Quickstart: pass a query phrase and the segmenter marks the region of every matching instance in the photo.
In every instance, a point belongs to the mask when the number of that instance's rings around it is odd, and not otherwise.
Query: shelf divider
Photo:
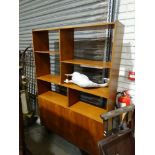
[[[74,29],[62,29],[64,30],[60,30],[59,33],[59,43],[60,55],[60,59],[61,61],[71,59],[73,59],[74,55]]]
[[[60,38],[59,36],[59,41],[60,57],[60,61],[64,60],[73,59],[74,55],[74,29],[60,29],[59,32]],[[60,63],[60,71],[61,83],[63,83],[66,77],[65,78],[65,74],[68,74],[73,72],[73,68],[74,66],[62,63]]]
[[[68,88],[67,94],[68,98],[68,106],[72,106],[74,104],[79,101],[80,97],[80,92],[76,90]]]

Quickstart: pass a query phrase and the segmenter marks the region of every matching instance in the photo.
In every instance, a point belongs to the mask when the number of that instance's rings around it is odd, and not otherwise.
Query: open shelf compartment
[[[52,83],[56,84],[60,84],[60,76],[58,75],[53,75],[49,74],[42,76],[36,78],[39,80],[40,80]]]
[[[39,80],[47,82],[52,83],[63,86],[69,88],[83,92],[94,95],[106,98],[109,98],[109,87],[97,88],[84,88],[80,87],[77,85],[71,83],[65,84],[67,83],[61,84],[60,81],[60,76],[56,75],[46,74],[48,75],[44,75],[37,78]]]
[[[70,109],[75,112],[80,113],[80,114],[92,119],[97,121],[103,123],[103,121],[100,117],[100,115],[107,112],[106,110],[101,108],[97,107],[94,106],[81,101],[78,101],[78,102],[71,106]]]
[[[67,96],[65,96],[61,94],[51,91],[47,91],[47,92],[41,94],[37,97],[40,97],[53,103],[64,107],[68,107]]]
[[[59,106],[70,109],[70,110],[80,114],[84,116],[92,119],[102,123],[103,121],[100,117],[100,115],[106,112],[106,110],[101,108],[97,107],[94,106],[81,101],[76,102],[75,104],[69,107],[68,108],[67,96],[62,95],[58,93],[50,91],[48,91],[44,93],[39,95],[38,97],[48,101]]]
[[[77,85],[70,83],[66,84],[62,84],[63,86],[76,90],[90,94],[102,97],[107,98],[109,98],[109,87],[97,88],[84,88],[80,87]]]
[[[102,109],[106,109],[108,101],[106,98],[97,96],[95,95],[90,94],[81,92],[81,91],[76,90],[69,88],[68,89],[67,93],[68,99],[68,106],[71,106],[75,104],[80,101],[84,103],[92,106],[93,107],[97,107]]]
[[[69,88],[68,91],[68,103],[70,110],[80,114],[81,115],[82,115],[86,117],[90,118],[94,120],[102,123],[103,120],[100,117],[100,115],[106,112],[105,107],[96,107],[96,106],[91,104],[87,102],[81,101],[80,93],[82,92]],[[107,103],[106,101],[105,106]],[[94,96],[93,97],[94,99]]]

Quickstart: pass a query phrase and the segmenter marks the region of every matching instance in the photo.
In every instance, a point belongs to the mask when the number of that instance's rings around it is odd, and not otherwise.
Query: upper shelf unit
[[[110,106],[106,108],[109,110],[112,108],[112,104],[115,100],[117,89],[117,84],[119,73],[119,68],[121,55],[123,38],[124,26],[120,22],[116,21],[111,23],[103,23],[103,22],[92,24],[73,25],[69,26],[57,27],[53,28],[35,29],[32,31],[33,39],[33,48],[35,56],[36,70],[36,74],[37,80],[39,84],[39,89],[43,89],[40,92],[50,91],[50,83],[54,83],[61,86],[67,87],[68,89],[72,89],[78,92],[79,91],[105,98],[108,100],[109,105]],[[97,30],[101,31],[107,29],[112,29],[112,34],[110,38],[111,40],[111,48],[109,52],[111,58],[110,61],[105,62],[100,60],[99,61],[92,59],[91,55],[89,56],[89,60],[85,58],[79,58],[75,57],[75,53],[76,31],[81,31],[81,35],[86,30]],[[98,69],[102,70],[103,69],[108,69],[108,78],[110,79],[109,86],[104,88],[92,88],[88,89],[86,88],[82,88],[74,84],[68,84],[64,83],[66,78],[65,74],[70,74],[74,72],[76,67],[73,65],[80,65],[80,67],[86,67],[94,69],[92,70]],[[58,66],[60,71],[58,75],[54,75],[50,73],[51,66],[50,62],[51,58],[57,58],[52,55],[58,55],[57,59],[58,63],[54,64]],[[56,44],[57,46],[56,51],[54,48],[54,51],[50,49],[50,42],[49,33],[54,33],[51,31],[57,31],[58,36]],[[74,91],[71,91],[75,96]],[[87,43],[90,41],[87,39]],[[85,46],[84,42],[82,46]],[[101,49],[100,51],[101,55],[102,53]],[[92,53],[88,52],[89,48],[88,47],[87,52]],[[84,53],[86,51],[83,49]],[[81,42],[84,40],[80,40]],[[44,88],[44,84],[46,85]]]

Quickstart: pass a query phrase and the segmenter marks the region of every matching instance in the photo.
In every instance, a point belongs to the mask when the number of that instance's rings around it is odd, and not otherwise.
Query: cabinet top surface
[[[97,27],[101,26],[99,27],[107,27],[107,28],[111,26],[114,27],[114,25],[117,23],[115,22],[98,22],[100,23],[88,24],[75,25],[67,26],[60,27],[48,28],[39,29],[35,29],[31,30],[34,32],[37,31],[51,31],[64,29],[68,29],[81,28],[86,28]]]

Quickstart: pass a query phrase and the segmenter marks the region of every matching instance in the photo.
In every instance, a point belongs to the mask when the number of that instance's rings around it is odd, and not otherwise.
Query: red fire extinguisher
[[[128,92],[128,90],[124,90],[126,91],[119,92],[117,93],[116,98],[116,104],[117,108],[119,108],[130,105],[131,103],[131,97]]]

